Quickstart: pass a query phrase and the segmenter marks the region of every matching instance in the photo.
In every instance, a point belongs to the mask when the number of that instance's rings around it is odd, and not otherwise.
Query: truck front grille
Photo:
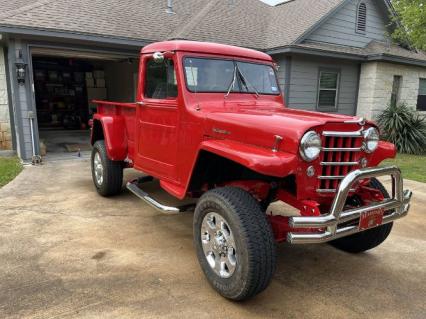
[[[319,178],[317,192],[322,193],[335,193],[337,190],[342,179],[350,172],[360,167],[360,162],[362,153],[362,144],[363,140],[362,135],[362,131],[348,132],[326,131],[322,132],[323,140],[323,148],[320,155],[321,165],[321,175],[317,177]]]

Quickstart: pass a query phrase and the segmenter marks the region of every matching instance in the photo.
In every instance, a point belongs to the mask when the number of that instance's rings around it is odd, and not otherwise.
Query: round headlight
[[[302,138],[300,146],[300,154],[304,160],[310,162],[316,159],[319,155],[321,151],[321,138],[317,133],[313,131],[308,131]]]
[[[363,148],[365,152],[370,153],[374,152],[377,149],[380,138],[378,130],[372,127],[364,131],[363,136],[364,134],[364,141]]]

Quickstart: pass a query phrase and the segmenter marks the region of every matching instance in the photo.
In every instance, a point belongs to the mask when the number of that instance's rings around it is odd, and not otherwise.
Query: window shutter
[[[420,78],[419,83],[419,89],[417,105],[417,110],[422,111],[426,111],[426,79],[424,78]]]
[[[357,31],[360,32],[366,32],[367,7],[365,3],[363,2],[362,1],[359,5],[358,9],[357,24]]]
[[[426,79],[420,79],[419,82],[419,91],[418,95],[426,95]]]

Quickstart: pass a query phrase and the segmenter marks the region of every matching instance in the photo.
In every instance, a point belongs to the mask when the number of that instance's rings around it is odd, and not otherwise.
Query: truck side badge
[[[231,134],[231,132],[226,130],[217,128],[213,128],[213,132],[216,133],[220,134],[229,135]]]
[[[275,140],[274,145],[272,149],[273,152],[278,152],[280,146],[283,139],[284,138],[278,135],[276,135],[274,136]]]

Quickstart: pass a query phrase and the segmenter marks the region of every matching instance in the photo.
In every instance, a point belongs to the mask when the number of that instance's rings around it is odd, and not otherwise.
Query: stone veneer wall
[[[357,115],[370,119],[374,119],[390,102],[393,83],[393,77],[396,75],[402,76],[402,81],[400,89],[399,102],[404,102],[409,106],[415,109],[417,102],[420,78],[426,78],[426,67],[420,67],[389,63],[379,62],[369,62],[362,64],[361,69],[359,93],[357,111]]]
[[[5,150],[12,150],[12,138],[10,122],[9,111],[9,104],[8,95],[6,74],[4,49],[0,45],[0,149]]]

